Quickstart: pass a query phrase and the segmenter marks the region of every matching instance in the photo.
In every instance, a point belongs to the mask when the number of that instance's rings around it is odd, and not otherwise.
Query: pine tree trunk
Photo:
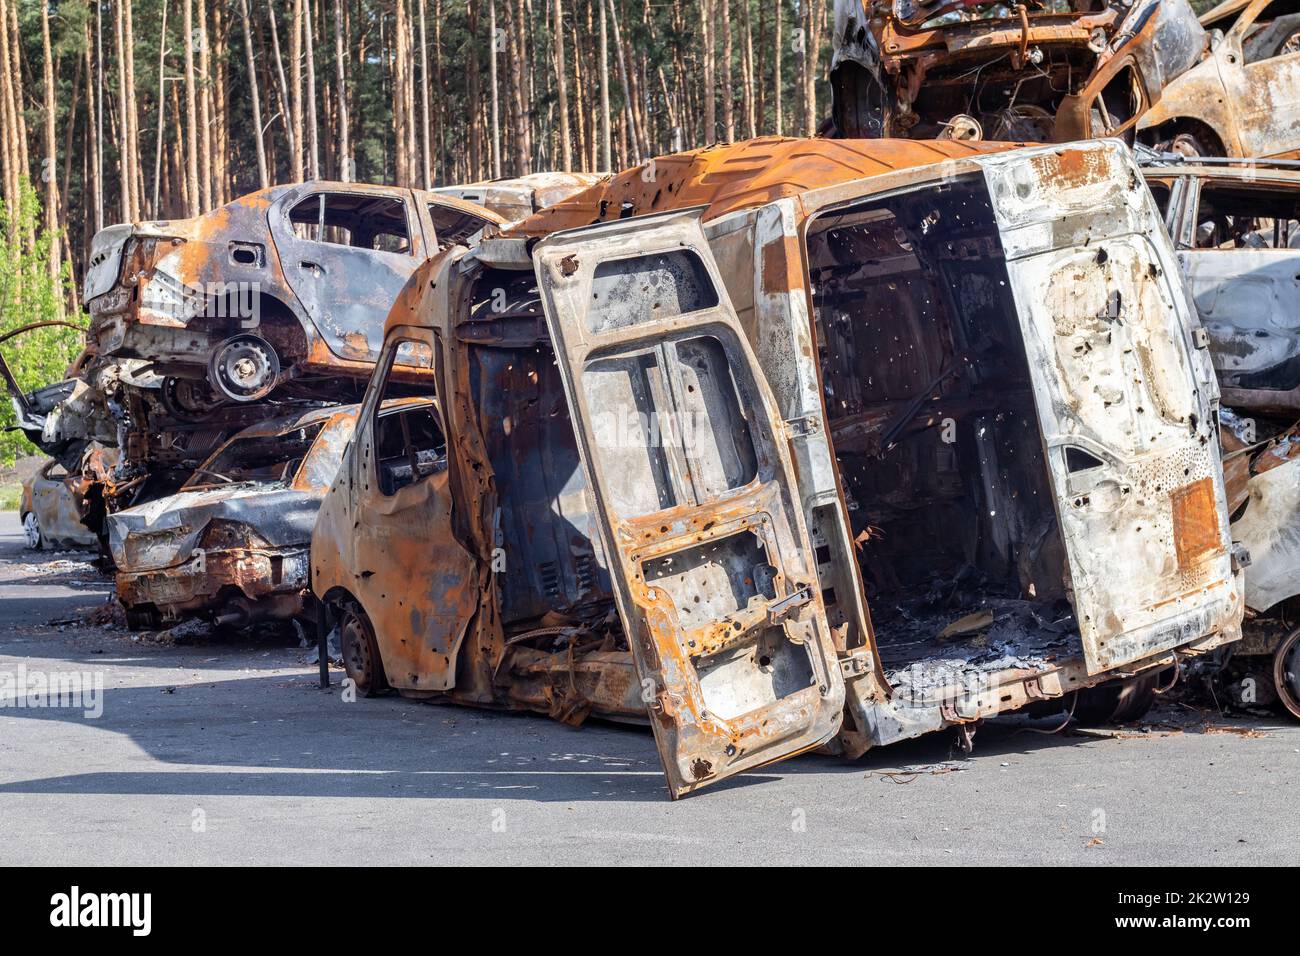
[[[121,221],[129,223],[136,219],[136,209],[134,193],[135,177],[129,119],[130,99],[126,66],[128,55],[125,42],[125,13],[123,0],[118,0],[114,24],[118,83],[118,94],[117,103],[120,122],[119,137],[119,178]]]
[[[194,57],[193,0],[184,0],[184,15],[183,20],[185,53],[184,62],[185,76],[184,80],[186,100],[186,192],[185,203],[186,215],[190,217],[198,215],[200,202],[197,115],[197,96]]]
[[[525,9],[524,0],[516,0],[512,16],[514,29],[511,30],[510,79],[515,108],[515,175],[526,175],[532,171],[531,103],[525,78],[528,51],[525,40]]]
[[[248,0],[240,0],[240,12],[245,45],[246,63],[249,84],[255,146],[260,188],[265,189],[270,185],[270,179],[262,123],[259,83],[256,67]],[[346,137],[345,125],[342,136]]]
[[[19,161],[20,178],[30,178],[31,163],[25,112],[25,98],[23,82],[19,26],[17,15],[18,0],[9,0],[9,34],[10,58],[12,70],[11,79],[16,116],[18,120],[16,124]]]
[[[199,132],[199,200],[202,213],[213,208],[212,90],[210,84],[210,56],[208,31],[207,0],[198,0],[196,11],[198,19],[197,45],[199,54],[197,80],[198,84]]]
[[[614,5],[615,0],[608,0],[613,35],[623,92],[627,126],[629,154],[625,148],[625,155],[630,165],[640,164],[642,154],[638,144],[636,126],[633,116],[633,102],[624,48],[622,42],[617,11]]]
[[[774,62],[773,71],[773,87],[774,129],[777,136],[783,135],[782,95],[783,78],[782,15],[782,0],[775,0],[774,34],[773,55]]]
[[[320,179],[319,144],[319,127],[318,123],[316,79],[314,56],[314,26],[310,8],[309,0],[303,0],[304,8],[304,33],[306,53],[308,141],[309,147],[309,177],[313,180]]]
[[[212,57],[213,67],[211,100],[213,109],[214,136],[213,161],[213,191],[215,204],[222,205],[230,201],[231,193],[229,126],[229,106],[227,80],[228,58],[228,23],[225,2],[217,2],[212,7]]]
[[[435,175],[446,176],[446,165],[444,153],[444,145],[446,138],[447,117],[449,113],[445,99],[445,81],[442,48],[442,0],[434,0],[434,49],[435,59],[434,74],[439,94],[435,115],[436,124],[433,135],[437,160],[435,164]]]
[[[716,141],[717,135],[715,54],[714,19],[714,0],[697,0],[701,10],[702,77],[703,85],[703,134],[699,145],[708,145]]]
[[[0,146],[3,150],[4,170],[4,200],[14,209],[18,203],[19,183],[21,176],[21,159],[18,148],[16,131],[22,120],[15,105],[13,83],[13,68],[10,58],[8,4],[12,0],[0,0],[0,118],[7,133],[1,139]],[[12,241],[13,235],[0,237]]]
[[[303,0],[294,0],[289,51],[290,65],[290,124],[293,130],[293,147],[291,159],[291,172],[292,178],[295,183],[304,181],[304,121],[302,95],[302,59],[303,21],[304,15]]]
[[[84,47],[83,56],[87,81],[87,132],[85,150],[89,174],[87,189],[93,191],[94,199],[93,204],[83,195],[83,206],[86,211],[85,221],[93,223],[94,229],[102,228],[102,178],[100,170],[100,152],[96,142],[95,129],[99,113],[101,92],[96,69],[96,60],[93,52],[94,44],[90,21],[86,20],[83,29]],[[90,217],[94,210],[94,219]],[[93,81],[92,74],[96,77]]]
[[[276,70],[277,90],[289,161],[290,175],[294,182],[300,181],[300,175],[294,179],[295,172],[301,174],[299,141],[296,137],[293,118],[293,105],[284,67],[281,45],[279,39],[275,7],[268,7],[268,16],[271,30],[272,46]],[[295,156],[299,157],[297,161],[299,165],[295,168]]]
[[[562,171],[572,170],[572,146],[568,105],[568,86],[567,82],[562,0],[553,0],[553,40],[555,52],[555,68],[558,94],[560,150]]]
[[[742,101],[746,126],[746,135],[750,138],[758,137],[758,117],[755,93],[755,76],[754,49],[750,0],[739,0],[743,13],[743,24],[744,34],[742,54]]]
[[[498,53],[503,38],[498,32],[496,9],[496,0],[488,0],[489,24],[489,67],[490,101],[491,153],[491,174],[493,178],[501,178],[502,172],[501,135],[498,66]]]
[[[816,99],[816,88],[820,41],[824,11],[822,0],[802,0],[805,18],[805,50],[804,57],[805,69],[803,94],[804,98],[805,135],[811,137],[816,135],[819,122]]]
[[[733,48],[733,38],[732,34],[730,0],[715,0],[721,5],[722,39],[722,54],[720,80],[723,114],[724,137],[727,142],[733,142],[736,136],[734,84],[732,70]]]
[[[104,227],[106,200],[103,187],[106,176],[104,157],[104,107],[105,97],[103,35],[103,19],[102,4],[96,2],[96,28],[95,35],[96,57],[96,125],[94,146],[96,155],[96,232]]]
[[[427,46],[426,11],[426,0],[416,0],[418,7],[420,82],[420,118],[421,150],[423,162],[422,171],[422,184],[425,189],[432,188],[434,180],[434,162],[431,153],[430,108],[431,79],[429,73]],[[493,62],[493,108],[496,109],[496,64],[494,55]],[[494,144],[495,148],[496,173],[499,177],[499,151],[500,147],[499,136]],[[493,21],[493,28],[495,33],[495,15]],[[494,113],[494,128],[496,122]]]
[[[167,0],[163,0],[159,38],[157,123],[154,170],[154,180],[151,205],[151,215],[156,219],[163,218],[160,209],[160,193],[162,161],[162,149],[166,115],[165,92],[165,79],[166,33],[168,5]]]
[[[344,22],[342,6],[342,0],[334,0],[334,7],[336,96],[338,107],[339,179],[345,182],[351,181],[354,177],[349,131],[349,109],[345,57]]]
[[[144,182],[140,148],[138,93],[135,77],[135,51],[132,0],[120,0],[124,10],[124,34],[127,99],[124,110],[127,133],[127,147],[130,157],[129,168],[130,172],[133,218],[142,218],[144,214]]]
[[[49,21],[49,4],[43,1],[40,5],[43,55],[43,88],[44,98],[43,137],[44,155],[42,167],[42,177],[45,187],[45,231],[50,242],[49,261],[50,277],[57,282],[60,272],[62,256],[58,231],[60,202],[57,172],[56,113],[54,74]],[[57,298],[59,317],[62,317],[62,297]]]
[[[610,109],[607,5],[611,0],[596,0],[600,5],[599,55],[600,59],[600,171],[612,172],[611,114]]]

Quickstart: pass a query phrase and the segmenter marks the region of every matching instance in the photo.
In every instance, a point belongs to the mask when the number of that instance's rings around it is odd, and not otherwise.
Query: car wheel
[[[1157,148],[1160,152],[1173,154],[1189,158],[1201,157],[1211,154],[1194,134],[1186,132],[1177,133],[1172,139],[1160,143]]]
[[[1154,673],[1131,679],[1112,682],[1079,691],[1074,711],[1074,717],[1082,726],[1093,726],[1128,723],[1140,720],[1147,714],[1154,702],[1160,673]]]
[[[34,513],[28,511],[22,519],[25,543],[27,548],[35,550],[41,549],[44,543],[38,519]]]
[[[362,696],[369,697],[377,696],[389,688],[372,626],[363,610],[352,601],[343,606],[339,624],[340,650],[346,672]]]
[[[142,608],[125,608],[125,618],[128,630],[135,632],[157,630],[162,622],[156,609],[150,606],[146,606]]]
[[[1300,718],[1300,629],[1296,629],[1282,642],[1274,656],[1274,684],[1279,697],[1286,709],[1296,718]]]
[[[209,382],[218,394],[236,402],[257,401],[267,396],[278,384],[281,368],[275,349],[265,340],[250,334],[241,334],[226,340],[217,347],[210,359],[208,373]]]

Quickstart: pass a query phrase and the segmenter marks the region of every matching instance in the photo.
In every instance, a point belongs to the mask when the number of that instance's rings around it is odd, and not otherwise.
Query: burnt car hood
[[[182,563],[192,556],[209,525],[216,520],[244,525],[269,547],[283,548],[308,545],[321,500],[320,495],[287,487],[279,483],[243,483],[236,486],[185,491],[112,514],[108,518],[110,550],[119,571],[132,572],[162,569]]]

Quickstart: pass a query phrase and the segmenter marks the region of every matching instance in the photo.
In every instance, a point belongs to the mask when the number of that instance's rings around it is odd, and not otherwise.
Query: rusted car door
[[[392,330],[357,426],[347,466],[352,484],[348,563],[354,576],[350,588],[370,619],[389,685],[407,691],[445,691],[455,686],[456,659],[467,626],[480,601],[479,562],[453,537],[451,521],[452,501],[442,417],[436,404],[380,408],[393,364],[422,364],[431,360],[436,347],[430,330],[400,326]]]
[[[403,287],[426,255],[423,232],[411,190],[307,186],[289,192],[268,209],[270,227],[286,280],[332,354],[345,360],[376,362],[383,342],[383,320]]]
[[[1233,584],[1225,500],[1212,405],[1218,390],[1206,350],[1155,205],[1123,146],[1108,142],[992,158],[985,165],[1026,345],[1088,673],[1099,673],[1185,643],[1188,634],[1209,634],[1239,609]]]
[[[604,548],[672,796],[676,797],[734,774],[819,746],[838,730],[845,692],[813,566],[813,552],[800,510],[784,423],[742,331],[700,226],[698,209],[554,234],[535,248],[535,267]]]

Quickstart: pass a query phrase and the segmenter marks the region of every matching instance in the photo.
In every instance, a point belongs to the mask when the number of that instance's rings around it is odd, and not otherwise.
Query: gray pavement
[[[852,764],[813,754],[748,774],[677,803],[668,801],[649,731],[597,723],[573,729],[540,717],[417,703],[394,697],[350,703],[317,687],[315,667],[290,639],[262,636],[168,645],[82,622],[111,596],[111,581],[98,575],[81,555],[24,552],[15,514],[0,513],[0,672],[101,675],[102,716],[88,718],[82,709],[0,707],[0,864],[293,864],[326,863],[545,864],[845,863],[850,864],[1294,864],[1300,840],[1295,798],[1300,777],[1300,726],[1281,717],[1233,721],[1175,704],[1162,705],[1143,729],[1040,735],[1046,724],[1007,719],[981,728],[973,757],[957,760],[945,735],[877,751]]]

